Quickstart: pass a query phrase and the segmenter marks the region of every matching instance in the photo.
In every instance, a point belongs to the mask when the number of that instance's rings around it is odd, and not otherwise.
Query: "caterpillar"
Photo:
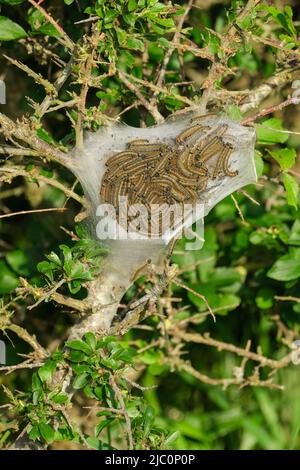
[[[206,123],[202,116],[192,119],[189,127],[176,136],[173,145],[160,142],[150,143],[148,139],[138,139],[127,143],[127,149],[112,156],[106,162],[106,168],[100,190],[100,197],[103,202],[112,204],[118,211],[118,201],[121,196],[127,196],[129,207],[135,204],[144,204],[149,211],[151,205],[194,204],[199,198],[199,194],[205,190],[209,179],[217,178],[221,175],[232,177],[237,176],[237,172],[229,169],[229,159],[234,146],[224,141],[224,136],[228,128],[228,124],[221,124],[214,127]],[[212,170],[208,166],[211,159],[215,161]],[[142,230],[147,231],[148,217]],[[161,212],[161,218],[165,215]]]

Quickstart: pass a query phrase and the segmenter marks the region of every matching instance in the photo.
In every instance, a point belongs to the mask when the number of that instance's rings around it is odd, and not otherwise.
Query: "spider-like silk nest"
[[[123,124],[111,124],[95,132],[86,133],[84,140],[84,150],[71,152],[70,168],[80,181],[85,193],[92,206],[92,215],[90,219],[91,230],[96,237],[96,229],[97,219],[95,215],[97,207],[102,203],[100,194],[103,178],[107,169],[106,162],[110,157],[127,149],[130,142],[137,140],[146,139],[150,143],[158,143],[167,144],[173,148],[177,146],[176,137],[191,126],[191,120],[198,115],[192,112],[184,114],[179,114],[168,119],[162,124],[147,128],[136,128]],[[253,128],[245,127],[225,117],[207,115],[202,124],[216,130],[218,126],[227,125],[227,129],[222,137],[223,141],[231,145],[232,151],[229,160],[230,171],[237,171],[237,176],[220,175],[214,178],[209,178],[205,188],[199,195],[198,203],[204,204],[204,217],[219,201],[240,188],[256,181],[256,174],[254,160],[255,132]],[[171,239],[161,240],[114,240],[109,242],[111,253],[107,260],[109,271],[118,273],[117,277],[129,279],[148,260],[157,265],[165,246]],[[190,138],[191,145],[204,136],[206,132],[200,129]],[[216,163],[213,158],[207,162],[207,167],[210,171]]]

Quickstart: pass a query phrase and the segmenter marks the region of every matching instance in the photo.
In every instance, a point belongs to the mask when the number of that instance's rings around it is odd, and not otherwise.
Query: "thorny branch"
[[[59,38],[58,39],[62,44],[63,45],[72,50],[73,49],[75,45],[71,38],[70,38],[64,30],[58,23],[40,4],[42,2],[37,2],[33,0],[28,0],[34,7],[40,11],[43,15],[55,28],[59,34]]]
[[[29,123],[24,120],[15,122],[2,113],[0,113],[0,131],[6,140],[11,140],[16,139],[28,144],[32,149],[38,152],[41,157],[44,157],[49,160],[57,161],[62,164],[66,166],[67,160],[66,156],[64,153],[37,137],[35,130],[31,128]]]
[[[171,44],[166,53],[161,67],[155,84],[159,89],[163,83],[166,72],[167,67],[173,52],[176,48],[176,44],[180,37],[183,26],[186,20],[193,5],[194,0],[189,0],[188,4],[186,5],[184,13],[182,14],[180,18],[177,26],[177,30],[174,35]],[[151,105],[154,106],[159,92],[160,91],[156,90],[153,95],[150,102]]]

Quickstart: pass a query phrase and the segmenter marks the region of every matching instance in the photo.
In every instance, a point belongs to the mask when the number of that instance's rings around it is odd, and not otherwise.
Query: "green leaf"
[[[293,147],[292,149],[288,148],[284,148],[282,149],[274,150],[270,151],[269,149],[269,152],[274,159],[279,163],[281,169],[283,170],[287,170],[292,167],[295,163],[296,158],[297,154],[295,149]]]
[[[72,368],[76,374],[77,375],[78,375],[84,372],[92,372],[92,370],[88,364],[74,364],[73,363]],[[76,352],[78,351],[74,351],[72,352]]]
[[[119,360],[123,361],[127,363],[131,363],[133,359],[136,355],[136,350],[132,348],[128,349],[130,348],[126,349],[121,348],[112,354],[111,358],[115,360]]]
[[[38,374],[42,382],[50,382],[52,378],[52,376],[56,368],[56,364],[55,362],[51,360],[47,360],[44,365],[40,368],[38,370]]]
[[[97,340],[95,336],[92,332],[89,332],[85,334],[85,340],[88,345],[93,349],[95,349],[97,344]]]
[[[299,187],[298,183],[293,176],[287,173],[284,173],[283,177],[283,181],[287,196],[287,200],[288,204],[296,209],[297,209],[298,203],[298,199]]]
[[[300,313],[300,303],[297,303],[293,305],[293,311],[297,313]]]
[[[51,252],[48,256],[47,254],[47,259],[58,266],[59,267],[63,266],[62,265],[62,263],[59,257],[55,252]]]
[[[137,1],[135,0],[129,0],[128,3],[128,9],[130,12],[135,10],[137,7]]]
[[[154,409],[149,405],[146,408],[144,415],[144,435],[146,438],[149,434],[153,425],[153,424],[155,417]]]
[[[37,264],[37,270],[43,274],[51,281],[55,280],[54,279],[54,274],[53,272],[56,268],[56,266],[46,261],[42,261]]]
[[[29,438],[34,441],[41,436],[38,426],[32,426],[32,427],[28,435],[29,435]]]
[[[230,293],[225,293],[223,294],[218,294],[218,303],[217,308],[221,308],[223,309],[218,312],[219,315],[225,315],[230,311],[234,310],[239,306],[241,302],[241,298],[238,296],[234,294]]]
[[[216,287],[220,287],[232,285],[233,283],[238,282],[241,280],[241,276],[239,271],[238,270],[233,268],[219,267],[220,268],[215,268],[215,269],[210,278],[209,282],[215,286]]]
[[[38,426],[40,434],[47,443],[52,443],[54,439],[55,435],[55,431],[54,430],[50,425],[45,422],[41,421]]]
[[[77,262],[73,264],[72,268],[69,275],[73,279],[79,279],[83,281],[89,281],[93,279],[93,277],[91,273],[81,262],[77,261]]]
[[[5,262],[6,261],[0,260],[0,293],[3,294],[12,292],[18,287],[19,283],[18,277],[10,270]]]
[[[281,132],[283,129],[281,120],[276,118],[272,118],[265,121],[261,124],[257,124],[256,127],[257,140],[259,144],[264,144],[269,145],[267,144],[283,143],[287,141],[289,136],[287,133]]]
[[[294,25],[292,17],[293,17],[293,11],[291,7],[290,6],[286,6],[284,10],[285,11],[282,11],[277,8],[273,6],[267,6],[263,5],[261,8],[267,11],[280,26],[290,35],[295,38],[297,37],[297,32]]]
[[[83,389],[83,392],[88,398],[95,399],[95,395],[93,387],[91,385],[87,384]]]
[[[127,405],[126,411],[127,411],[129,417],[132,418],[136,418],[139,414],[140,412],[137,406],[137,404],[138,403],[130,401],[132,402],[128,402]]]
[[[286,5],[285,8],[284,13],[285,11],[285,18],[287,26],[288,27],[287,30],[296,40],[297,36],[297,32],[295,26],[293,22],[293,10],[290,5]]]
[[[59,393],[50,398],[52,402],[63,405],[64,404],[68,402],[69,398],[67,394],[63,393]]]
[[[297,279],[300,277],[300,259],[295,258],[294,254],[288,254],[278,259],[268,272],[267,275],[271,278],[280,281],[289,281]]]
[[[154,376],[158,376],[162,374],[168,370],[170,370],[169,369],[168,365],[164,364],[160,364],[154,363],[156,364],[151,364],[148,369],[149,374],[153,375]]]
[[[51,136],[45,129],[41,128],[40,128],[38,129],[37,129],[36,133],[38,137],[49,144],[53,144],[54,143],[54,139]]]
[[[82,362],[87,360],[88,358],[89,357],[82,352],[83,351],[71,350],[69,354],[71,362]]]
[[[84,373],[75,377],[74,381],[73,382],[73,387],[76,389],[81,389],[85,387],[88,384],[89,380],[89,374],[85,373]]]
[[[144,51],[144,42],[141,40],[127,35],[126,40],[126,42],[124,46],[125,47],[130,48],[128,49],[138,50],[142,52]]]
[[[66,346],[69,348],[78,351],[80,351],[88,355],[92,354],[92,350],[90,346],[86,343],[80,340],[73,340],[68,342],[67,341]]]
[[[32,376],[32,390],[35,391],[42,391],[42,382],[37,373],[34,373]]]
[[[255,245],[264,245],[269,249],[280,246],[281,242],[287,243],[288,239],[288,235],[286,231],[283,227],[274,225],[268,228],[264,227],[259,228],[255,231],[251,233],[249,238],[251,243]]]
[[[220,315],[226,315],[228,312],[237,308],[241,301],[240,297],[231,292],[225,293],[216,291],[216,287],[208,281],[207,283],[199,285],[193,285],[189,286],[196,292],[204,296],[211,308],[222,308],[217,312],[219,316]],[[207,303],[195,294],[193,292],[189,292],[188,295],[189,300],[201,311],[207,311]]]
[[[260,153],[259,152],[255,152],[255,162],[257,177],[259,178],[263,175],[264,171],[264,162]]]
[[[127,32],[120,28],[116,28],[116,32],[118,40],[120,46],[125,46],[126,44]],[[101,93],[100,95],[98,91],[97,97],[101,97]]]
[[[171,18],[161,18],[156,16],[154,17],[151,16],[150,19],[159,25],[169,29],[170,28],[174,27],[174,20]]]
[[[114,418],[107,418],[109,419],[105,419],[99,422],[95,428],[95,433],[96,437],[98,437],[102,430],[109,426],[114,420]]]
[[[25,1],[26,0],[2,0],[2,2],[7,4],[14,5],[19,5]]]
[[[135,18],[134,14],[125,14],[123,15],[123,19],[130,27],[134,27],[136,18]]]
[[[101,401],[103,400],[103,386],[99,387],[95,387],[94,389],[94,393],[97,398]]]
[[[74,294],[75,294],[80,291],[82,286],[81,287],[81,282],[76,280],[74,281],[68,282],[68,287],[71,293]]]
[[[70,275],[74,262],[74,261],[72,258],[72,253],[71,248],[66,245],[60,245],[59,247],[63,253],[64,257],[63,267],[68,277]]]
[[[261,309],[268,309],[272,307],[273,306],[273,302],[274,292],[272,289],[266,287],[262,287],[264,288],[259,289],[257,296],[255,298],[256,305]]]
[[[107,359],[103,358],[101,358],[100,363],[105,367],[110,369],[115,370],[119,369],[120,367],[118,362],[111,358]]]
[[[116,342],[116,337],[112,336],[107,336],[101,340],[99,340],[97,341],[97,345],[96,349],[101,349],[99,348],[105,347],[109,345],[114,342]]]
[[[31,257],[25,251],[21,250],[14,250],[9,252],[6,256],[6,258],[7,262],[12,269],[17,273],[22,276],[29,276],[31,272],[30,265],[32,264],[31,261]]]
[[[48,168],[41,168],[39,172],[39,175],[44,176],[50,179],[51,178],[53,177],[53,170],[52,170]]]
[[[158,45],[162,46],[166,48],[169,48],[171,46],[170,41],[169,41],[164,37],[160,37],[159,39],[158,37],[157,44],[160,44]],[[160,48],[158,48],[160,51],[160,55],[161,57],[161,52],[162,52]],[[155,47],[155,44],[154,45]]]
[[[55,27],[55,26],[48,22],[42,12],[34,8],[31,8],[28,13],[28,23],[29,23],[31,27],[33,32],[37,33],[41,33],[52,37],[60,37],[60,34]]]
[[[300,246],[300,221],[298,218],[294,223],[291,230],[290,236],[288,242],[291,245],[295,245]]]
[[[87,438],[86,441],[90,448],[97,450],[102,450],[102,442],[98,439],[95,437],[90,436],[90,437]]]
[[[0,41],[8,41],[22,38],[27,37],[27,34],[23,28],[16,23],[15,23],[8,18],[3,16],[0,16]]]
[[[165,446],[167,446],[171,444],[180,436],[180,432],[178,431],[176,431],[174,432],[168,436],[166,440],[165,441]]]
[[[104,24],[106,27],[111,26],[112,26],[111,24],[118,16],[118,12],[113,9],[109,9],[107,10],[106,10],[104,18]]]
[[[148,365],[153,364],[159,362],[160,356],[159,352],[153,349],[149,349],[139,354],[139,359],[144,363]]]

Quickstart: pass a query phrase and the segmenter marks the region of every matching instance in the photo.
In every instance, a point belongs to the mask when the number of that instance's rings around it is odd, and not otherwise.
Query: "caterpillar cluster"
[[[154,205],[194,204],[201,199],[201,193],[206,189],[209,179],[215,179],[221,176],[235,177],[239,172],[230,170],[229,165],[229,159],[235,146],[223,139],[228,129],[228,124],[220,124],[213,128],[205,122],[206,116],[192,118],[190,126],[175,137],[173,146],[168,143],[161,142],[151,143],[146,139],[134,140],[127,144],[127,149],[114,155],[107,160],[106,167],[100,190],[100,197],[102,202],[112,204],[118,212],[120,197],[127,197],[128,205],[143,204],[149,214]],[[148,228],[148,219],[145,224]]]

